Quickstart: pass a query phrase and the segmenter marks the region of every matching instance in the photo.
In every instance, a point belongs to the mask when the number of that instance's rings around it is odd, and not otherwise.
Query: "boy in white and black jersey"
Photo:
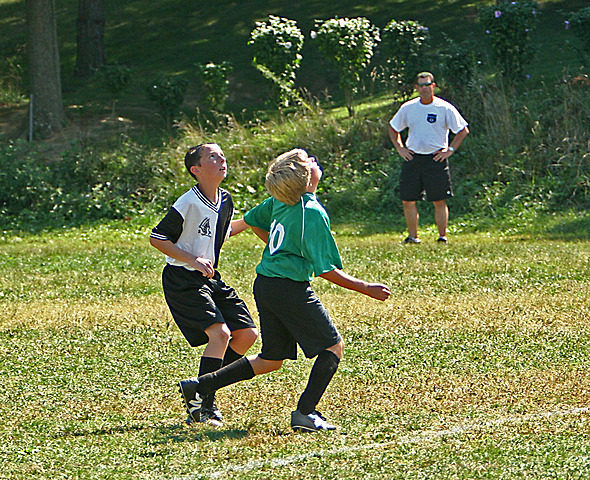
[[[192,416],[198,417],[208,395],[219,388],[279,369],[285,359],[297,359],[297,344],[301,347],[306,357],[316,358],[307,385],[291,415],[291,425],[294,430],[315,431],[336,429],[317,411],[316,407],[337,369],[344,350],[344,343],[326,309],[309,284],[315,275],[341,286],[380,300],[386,300],[390,294],[389,287],[380,283],[369,283],[344,273],[339,253],[331,232],[328,214],[314,195],[323,173],[316,160],[301,149],[294,149],[278,157],[269,167],[266,177],[266,186],[272,196],[245,214],[244,220],[236,221],[236,231],[250,227],[267,243],[260,262],[256,269],[257,275],[254,285],[254,295],[259,315],[262,334],[262,350],[260,354],[245,357],[213,373],[180,381],[180,387],[186,406]]]
[[[221,247],[228,236],[232,235],[233,203],[230,193],[218,187],[227,175],[227,163],[222,149],[216,144],[205,144],[190,148],[185,157],[185,165],[188,171],[199,183],[178,198],[167,214],[153,230],[150,236],[150,244],[166,255],[166,264],[162,276],[164,294],[174,320],[191,346],[207,345],[201,359],[199,373],[204,374],[212,372],[242,357],[257,338],[257,330],[245,303],[239,298],[234,289],[223,283],[217,269]],[[213,391],[204,401],[200,417],[189,416],[187,421],[195,420],[209,423],[217,426],[221,425],[222,417],[215,403],[215,396]]]

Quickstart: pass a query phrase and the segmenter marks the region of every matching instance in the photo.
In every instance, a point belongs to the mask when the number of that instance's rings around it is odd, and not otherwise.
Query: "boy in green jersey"
[[[272,196],[245,214],[244,220],[236,221],[232,226],[236,232],[250,227],[267,243],[260,262],[256,269],[257,275],[254,285],[254,295],[259,314],[262,334],[262,350],[260,354],[243,358],[215,372],[181,381],[179,385],[185,404],[191,415],[199,417],[203,401],[209,393],[228,385],[279,369],[285,359],[296,359],[298,343],[307,358],[317,357],[311,371],[307,386],[291,416],[291,425],[294,430],[312,431],[336,429],[315,408],[336,371],[344,349],[344,344],[327,311],[311,288],[310,283],[314,276],[320,276],[343,287],[357,291],[379,300],[386,300],[390,294],[389,287],[379,283],[368,283],[344,273],[339,253],[330,229],[330,219],[314,194],[323,173],[316,160],[301,149],[295,149],[281,155],[269,166],[265,185]]]

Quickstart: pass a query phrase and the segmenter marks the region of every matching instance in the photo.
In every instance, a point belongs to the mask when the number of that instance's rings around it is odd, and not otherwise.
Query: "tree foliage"
[[[534,53],[534,49],[531,42],[531,33],[537,21],[537,2],[528,0],[515,1],[505,0],[497,0],[496,5],[486,6],[480,10],[480,21],[486,33],[490,43],[492,57],[501,73],[506,80],[512,83],[522,79],[525,75],[525,66],[531,62]]]
[[[302,57],[301,52],[304,42],[304,38],[295,21],[285,18],[270,15],[267,22],[257,22],[252,32],[248,43],[252,48],[254,52],[253,62],[266,77],[275,84],[274,95],[280,106],[288,106],[292,96],[284,90],[294,89],[296,76]],[[272,75],[264,74],[269,71]]]
[[[379,29],[364,17],[350,18],[335,18],[324,21],[316,21],[317,32],[312,32],[312,38],[317,38],[319,49],[335,67],[340,77],[339,84],[344,93],[347,107],[350,116],[354,115],[353,99],[358,90],[362,74],[369,64],[374,53],[374,49],[380,40]]]

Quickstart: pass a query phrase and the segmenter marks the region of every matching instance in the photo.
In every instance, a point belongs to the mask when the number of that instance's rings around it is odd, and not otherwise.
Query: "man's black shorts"
[[[254,295],[259,314],[262,339],[262,350],[260,357],[267,360],[297,359],[297,344],[299,344],[307,358],[311,358],[339,342],[341,338],[329,315],[327,310],[313,291],[309,282],[299,282],[283,278],[267,277],[259,274],[254,283]]]
[[[424,193],[426,193],[426,199],[433,202],[443,200],[453,196],[448,159],[439,162],[435,161],[432,154],[426,155],[414,154],[412,161],[403,161],[400,178],[400,196],[402,201],[418,201],[424,199]]]
[[[176,323],[191,346],[203,345],[208,342],[208,335],[203,331],[216,323],[225,323],[231,331],[256,327],[246,305],[238,296],[235,290],[223,283],[217,270],[213,279],[206,278],[199,271],[191,271],[179,266],[166,265],[162,273],[163,288],[166,301]]]

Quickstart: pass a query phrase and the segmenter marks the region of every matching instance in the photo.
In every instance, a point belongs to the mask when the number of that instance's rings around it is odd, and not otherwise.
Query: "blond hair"
[[[293,149],[277,157],[269,166],[266,178],[265,185],[271,195],[278,200],[288,205],[293,205],[300,201],[301,197],[307,190],[310,181],[311,169],[308,159],[308,155],[306,151],[301,149]]]

